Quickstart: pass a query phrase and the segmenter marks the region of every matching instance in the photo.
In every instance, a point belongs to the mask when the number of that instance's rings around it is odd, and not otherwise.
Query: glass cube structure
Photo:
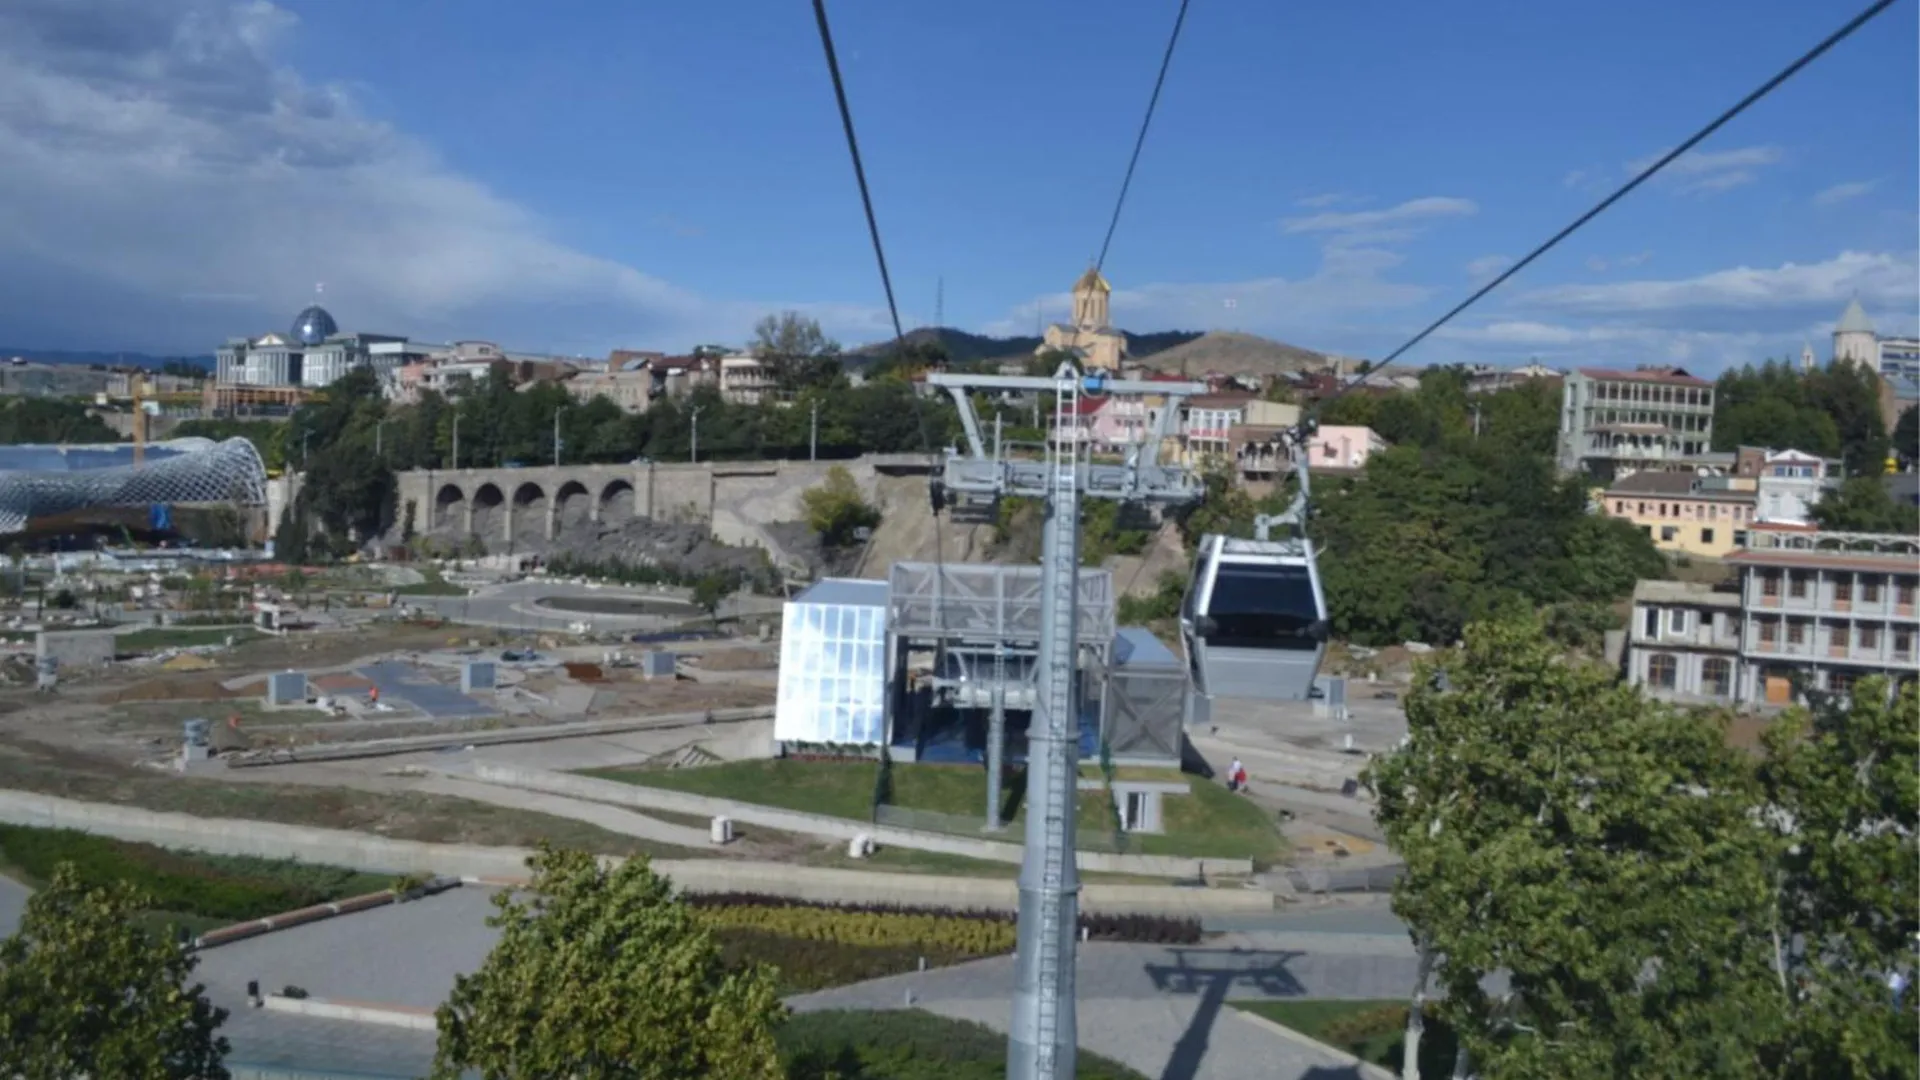
[[[779,741],[873,745],[886,741],[885,703],[887,687],[886,611],[888,588],[885,582],[827,579],[815,584],[784,605],[781,652],[774,736]]]

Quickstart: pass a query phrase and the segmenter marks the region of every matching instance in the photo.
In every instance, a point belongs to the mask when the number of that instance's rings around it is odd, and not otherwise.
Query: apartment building
[[[1566,376],[1563,385],[1557,465],[1565,473],[1585,471],[1610,478],[1645,470],[1683,466],[1710,454],[1715,386],[1678,368],[1644,368],[1628,371],[1579,367]]]
[[[1920,538],[1898,535],[1755,529],[1748,547],[1726,559],[1739,568],[1742,611],[1740,700],[1749,704],[1785,704],[1794,700],[1796,680],[1802,688],[1844,695],[1860,677],[1883,672],[1910,679],[1920,672],[1915,638],[1920,635],[1920,615],[1916,614],[1916,590],[1920,590]]]
[[[1649,580],[1636,583],[1627,641],[1626,670],[1628,680],[1645,688],[1651,696],[1680,704],[1731,705],[1738,685],[1742,619],[1739,591],[1686,582]]]
[[[1758,492],[1757,477],[1728,477],[1679,472],[1649,471],[1632,473],[1608,486],[1601,495],[1600,506],[1605,515],[1629,521],[1645,531],[1661,551],[1713,558],[1725,557],[1746,543],[1754,519]]]

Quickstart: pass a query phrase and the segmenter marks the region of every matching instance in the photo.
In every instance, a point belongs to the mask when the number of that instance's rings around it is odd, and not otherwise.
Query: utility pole
[[[1158,464],[1158,448],[1170,437],[1179,399],[1206,392],[1204,384],[1113,382],[1098,373],[1084,376],[1068,361],[1049,378],[929,374],[927,384],[947,389],[959,412],[969,452],[947,457],[938,483],[962,494],[1040,498],[1047,506],[1041,572],[1041,624],[1032,686],[1035,696],[1030,730],[1024,854],[1019,880],[1016,973],[1006,1075],[1013,1080],[1068,1080],[1075,1075],[1077,1048],[1075,965],[1078,931],[1078,888],[1074,843],[1082,673],[1079,669],[1079,502],[1082,495],[1167,504],[1193,502],[1204,492],[1200,481],[1189,469]],[[1080,462],[1077,446],[1051,441],[1044,462],[1015,461],[989,455],[969,390],[1053,392],[1058,422],[1075,416],[1079,395],[1164,395],[1170,400],[1150,441],[1120,466]],[[999,756],[990,744],[989,765]],[[995,675],[1004,674],[996,653]]]
[[[553,462],[555,467],[559,467],[561,463],[561,454],[562,446],[560,422],[563,407],[556,407],[553,422]]]
[[[944,276],[937,278],[936,295],[936,302],[934,318],[934,326],[936,330],[944,327]]]
[[[690,411],[691,421],[690,463],[697,464],[698,435],[698,419],[702,406],[693,406]]]
[[[456,471],[459,469],[459,431],[460,415],[456,412],[453,417],[452,430],[452,469]]]
[[[376,456],[384,461],[383,432],[387,418],[384,417],[376,423]]]
[[[820,402],[816,399],[810,407],[809,462],[817,461],[817,422]]]

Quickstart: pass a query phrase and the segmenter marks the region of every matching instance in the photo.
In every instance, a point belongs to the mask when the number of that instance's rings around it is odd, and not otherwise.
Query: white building
[[[1811,509],[1838,479],[1835,463],[1802,451],[1789,449],[1778,451],[1766,451],[1755,478],[1757,495],[1754,519],[1763,523],[1804,525],[1811,523]]]

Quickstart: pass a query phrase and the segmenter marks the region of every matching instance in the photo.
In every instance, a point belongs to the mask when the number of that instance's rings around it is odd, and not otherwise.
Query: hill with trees
[[[937,345],[951,364],[967,364],[1029,361],[1044,342],[1038,336],[991,337],[947,327],[921,327],[905,333],[905,345],[919,349]],[[1132,356],[1137,359],[1153,356],[1203,337],[1202,333],[1187,331],[1164,331],[1145,334],[1124,333]],[[897,343],[888,340],[869,344],[847,352],[843,358],[849,367],[861,368],[894,352]]]

